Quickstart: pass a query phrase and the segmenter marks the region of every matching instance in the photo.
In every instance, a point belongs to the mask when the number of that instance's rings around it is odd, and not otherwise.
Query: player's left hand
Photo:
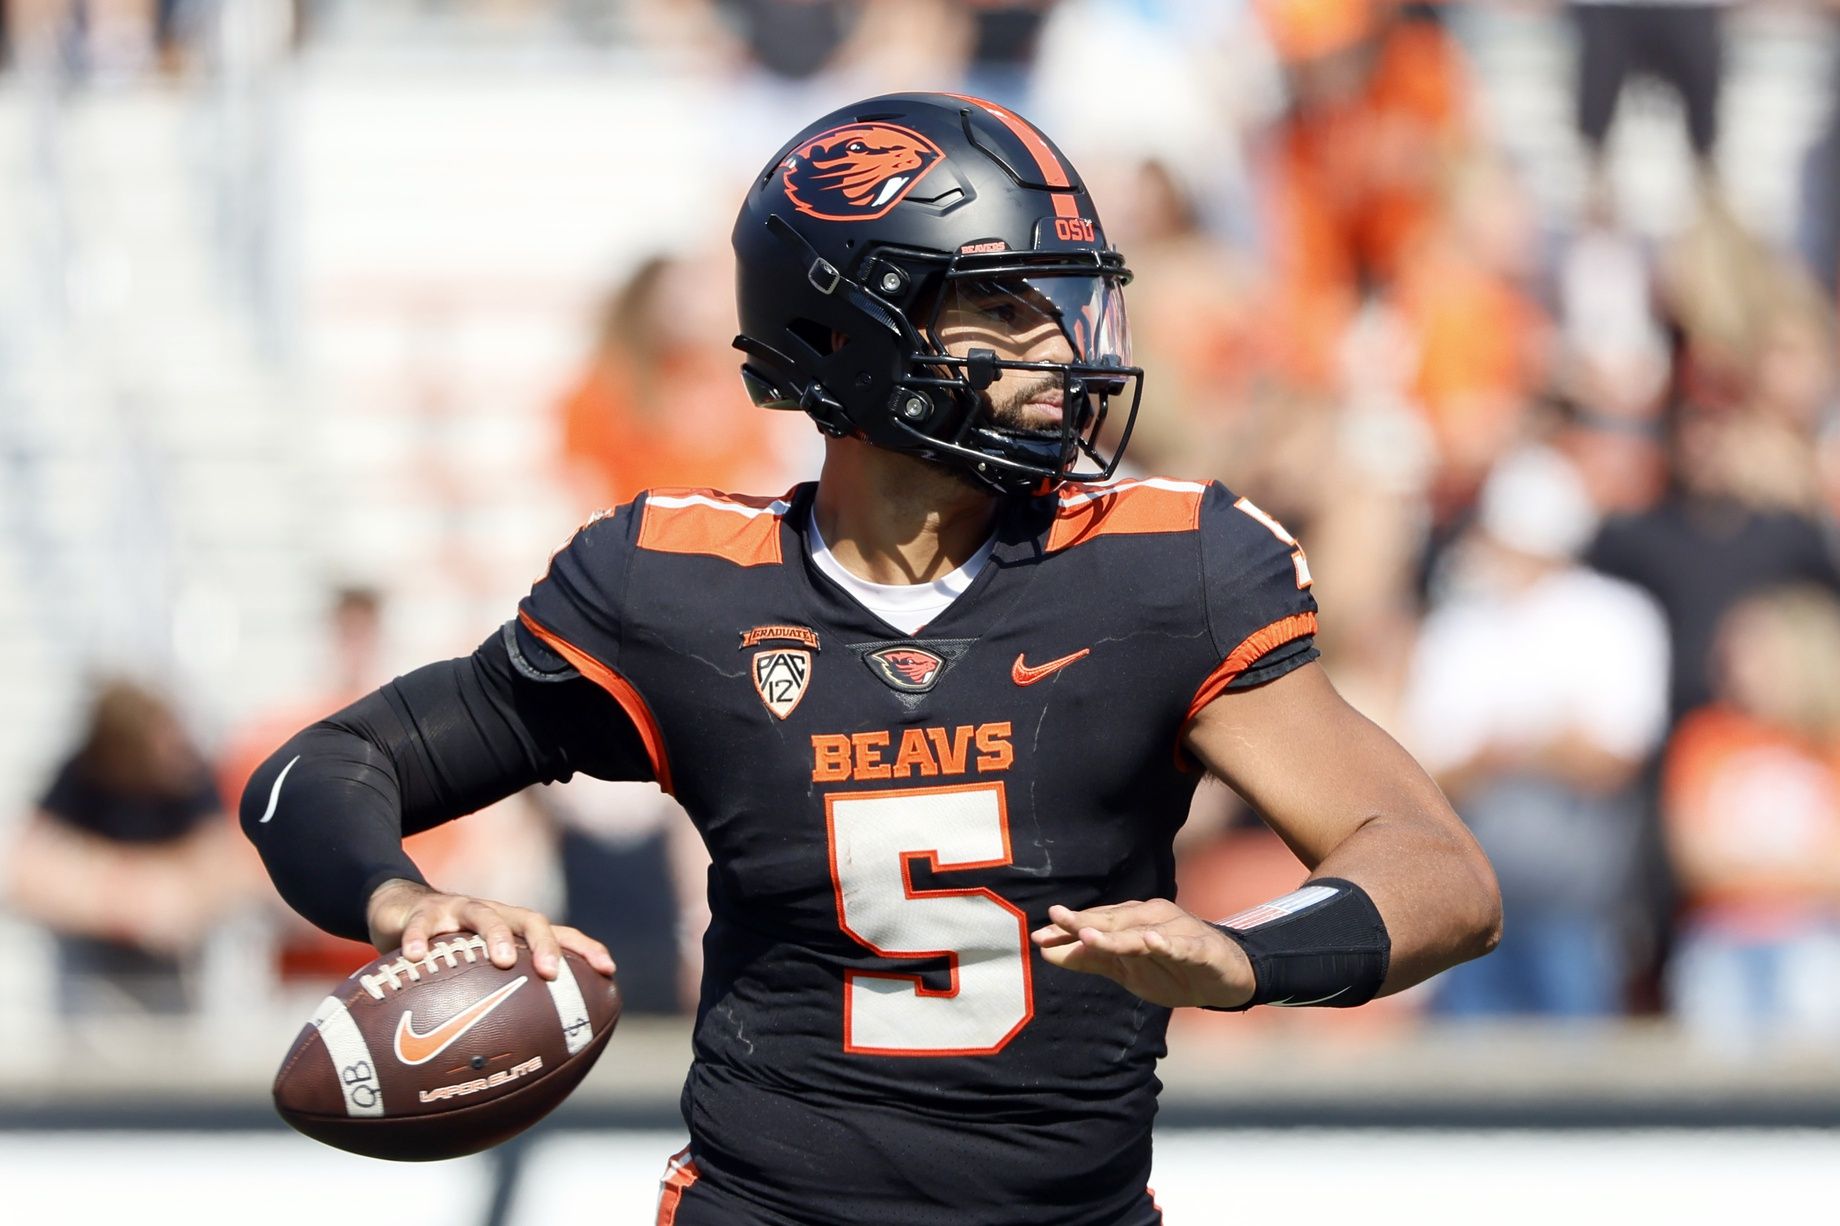
[[[1233,1007],[1250,999],[1255,986],[1251,964],[1240,946],[1217,929],[1165,899],[1119,903],[1078,911],[1057,904],[1049,909],[1050,922],[1030,935],[1046,961],[1066,969],[1103,975],[1152,1003],[1171,1007],[1196,1005]]]

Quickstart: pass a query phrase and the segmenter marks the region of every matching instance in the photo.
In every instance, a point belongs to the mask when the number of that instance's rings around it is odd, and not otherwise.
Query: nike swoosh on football
[[[271,792],[265,812],[261,817],[258,824],[269,822],[276,812],[279,796],[283,782],[293,767],[300,759],[298,753],[280,772],[271,788]]]
[[[399,1019],[394,1041],[395,1054],[401,1063],[412,1066],[424,1063],[438,1055],[486,1017],[527,981],[528,976],[519,976],[516,980],[504,985],[425,1034],[416,1033],[412,1025],[412,1010],[405,1010]]]
[[[1090,654],[1091,648],[1084,648],[1076,652],[1038,666],[1029,666],[1025,662],[1023,653],[1019,653],[1012,667],[1012,680],[1019,686],[1032,685],[1058,670],[1074,663]]]

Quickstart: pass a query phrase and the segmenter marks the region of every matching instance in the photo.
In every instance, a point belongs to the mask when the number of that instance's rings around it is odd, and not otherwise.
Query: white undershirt
[[[807,523],[807,541],[813,561],[822,572],[834,581],[864,607],[887,623],[912,636],[935,619],[972,584],[990,557],[995,543],[994,534],[959,568],[933,581],[910,584],[882,584],[860,578],[845,568],[824,542],[814,514]]]

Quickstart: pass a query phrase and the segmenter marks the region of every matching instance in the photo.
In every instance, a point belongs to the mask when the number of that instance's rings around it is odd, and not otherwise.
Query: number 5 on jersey
[[[985,1055],[1000,1051],[1033,1016],[1027,918],[1022,911],[986,888],[916,889],[912,881],[912,862],[924,860],[935,873],[1003,866],[1012,861],[1003,784],[987,784],[829,795],[826,799],[829,851],[840,927],[850,937],[879,956],[891,959],[948,960],[949,984],[943,989],[928,988],[920,975],[852,970],[845,974],[843,1018],[844,1049],[850,1053],[907,1056]]]

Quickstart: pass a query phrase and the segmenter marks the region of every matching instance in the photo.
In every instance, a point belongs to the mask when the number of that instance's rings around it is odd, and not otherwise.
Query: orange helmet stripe
[[[1021,140],[1035,160],[1045,182],[1052,188],[1051,197],[1056,215],[1069,218],[1080,216],[1078,206],[1072,195],[1073,185],[1065,168],[1040,132],[1013,112],[993,102],[967,95],[949,93],[945,95],[978,106],[1000,121]]]

